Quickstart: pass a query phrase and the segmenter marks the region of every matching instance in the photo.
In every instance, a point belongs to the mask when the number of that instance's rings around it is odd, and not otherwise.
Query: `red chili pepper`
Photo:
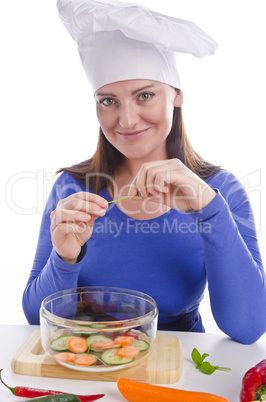
[[[265,401],[266,395],[266,358],[246,372],[243,378],[242,383],[242,387],[240,397],[240,401],[242,402],[261,401]]]
[[[26,397],[31,398],[39,397],[47,395],[56,395],[67,394],[64,392],[50,390],[38,389],[20,386],[12,387],[10,387],[6,384],[4,382],[1,376],[1,372],[4,370],[2,368],[0,371],[0,381],[16,396]],[[79,397],[82,402],[89,402],[96,401],[106,395],[104,394],[97,394],[93,395],[75,395]]]

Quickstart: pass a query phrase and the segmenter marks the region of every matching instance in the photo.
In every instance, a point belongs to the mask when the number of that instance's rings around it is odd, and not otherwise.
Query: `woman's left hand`
[[[182,211],[199,211],[209,204],[216,196],[216,192],[204,181],[189,169],[178,159],[172,159],[168,160],[156,161],[144,163],[137,175],[131,184],[129,191],[130,198],[134,198],[139,192],[144,199],[150,198],[153,201],[165,204],[171,208]]]

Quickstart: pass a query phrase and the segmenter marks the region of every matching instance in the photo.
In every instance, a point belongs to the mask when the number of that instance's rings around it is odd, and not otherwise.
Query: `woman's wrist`
[[[193,200],[189,203],[191,208],[188,209],[184,212],[189,213],[199,212],[202,210],[213,201],[217,194],[211,187],[207,186],[206,185],[196,198],[195,201]]]
[[[205,208],[205,207],[211,203],[216,196],[217,195],[216,191],[215,191],[210,187],[209,187],[207,192],[205,192],[203,201],[203,205],[201,209]]]
[[[72,259],[71,259],[64,257],[60,256],[57,252],[58,257],[64,262],[70,264],[74,264],[76,263],[78,258]]]

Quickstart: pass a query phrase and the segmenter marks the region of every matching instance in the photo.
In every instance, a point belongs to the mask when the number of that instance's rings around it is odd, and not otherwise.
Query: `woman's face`
[[[102,87],[95,93],[98,120],[104,134],[109,142],[126,157],[132,159],[143,159],[147,160],[164,159],[167,157],[166,152],[166,139],[172,127],[173,108],[181,106],[183,99],[182,92],[162,83],[156,81],[135,79],[137,80],[122,81],[109,84]]]

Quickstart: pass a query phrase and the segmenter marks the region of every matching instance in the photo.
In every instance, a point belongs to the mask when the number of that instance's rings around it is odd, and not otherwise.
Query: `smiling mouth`
[[[123,136],[126,137],[130,137],[137,136],[143,134],[149,130],[149,128],[146,129],[132,132],[117,132],[118,134]]]

